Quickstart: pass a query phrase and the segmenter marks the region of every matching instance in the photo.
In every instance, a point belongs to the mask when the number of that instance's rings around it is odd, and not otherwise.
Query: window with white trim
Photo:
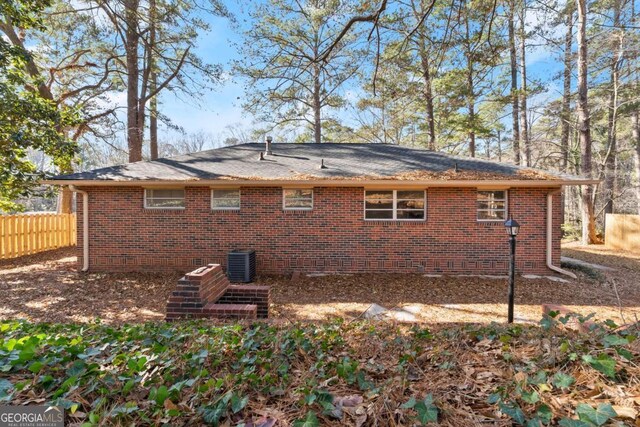
[[[213,189],[211,195],[211,206],[212,210],[240,210],[240,189]]]
[[[287,210],[309,210],[313,209],[313,189],[309,188],[310,189],[283,189],[283,208]]]
[[[426,205],[426,191],[422,190],[365,190],[365,219],[370,220],[424,220],[426,217],[425,209]]]
[[[144,207],[150,209],[184,209],[185,205],[185,189],[145,189],[144,196]]]
[[[501,190],[497,191],[493,190],[490,191],[482,190],[477,191],[477,219],[480,221],[504,221],[507,217],[507,200],[508,194],[507,190]]]

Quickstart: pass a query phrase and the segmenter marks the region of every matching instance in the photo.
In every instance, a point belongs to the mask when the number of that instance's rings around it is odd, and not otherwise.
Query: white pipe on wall
[[[89,267],[89,214],[88,197],[88,193],[75,187],[74,185],[69,185],[69,189],[73,192],[82,194],[83,198],[82,203],[83,207],[83,265],[81,271],[84,272],[88,271]]]
[[[551,191],[547,194],[547,215],[546,230],[547,234],[546,239],[546,263],[548,268],[559,273],[569,276],[577,280],[577,277],[574,273],[553,265],[552,255],[553,245],[553,195],[560,193],[561,189],[557,190]]]

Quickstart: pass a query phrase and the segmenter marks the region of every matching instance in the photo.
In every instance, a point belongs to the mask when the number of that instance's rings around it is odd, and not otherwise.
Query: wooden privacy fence
[[[607,214],[605,220],[605,245],[610,248],[615,249],[620,249],[628,251],[640,253],[640,215]]]
[[[33,214],[0,215],[0,259],[8,259],[63,247],[76,245],[76,214],[39,213]]]

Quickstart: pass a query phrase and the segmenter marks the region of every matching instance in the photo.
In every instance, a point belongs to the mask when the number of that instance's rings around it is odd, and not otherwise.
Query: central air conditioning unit
[[[256,256],[254,250],[235,250],[228,253],[227,268],[227,275],[230,282],[239,282],[248,283],[253,281],[256,273]]]

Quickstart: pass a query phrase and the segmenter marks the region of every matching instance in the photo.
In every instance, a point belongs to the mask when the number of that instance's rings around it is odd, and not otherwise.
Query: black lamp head
[[[518,222],[511,217],[506,221],[505,220],[504,224],[506,231],[508,235],[514,237],[518,235],[519,230],[520,226]]]

